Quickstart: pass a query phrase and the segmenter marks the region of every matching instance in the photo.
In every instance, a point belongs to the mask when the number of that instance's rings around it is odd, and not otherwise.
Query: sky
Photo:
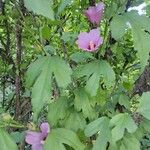
[[[137,10],[140,15],[145,14],[145,11],[143,9],[146,5],[146,3],[142,3],[141,5],[134,7],[129,8],[128,11],[135,10]]]

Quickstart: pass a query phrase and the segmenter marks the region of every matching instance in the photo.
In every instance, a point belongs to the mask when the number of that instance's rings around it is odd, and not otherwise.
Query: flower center
[[[93,41],[90,41],[89,44],[89,49],[92,50],[94,49],[96,45],[95,45]]]

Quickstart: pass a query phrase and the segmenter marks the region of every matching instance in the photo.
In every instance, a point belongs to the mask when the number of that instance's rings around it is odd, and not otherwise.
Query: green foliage
[[[49,135],[48,136],[44,145],[44,149],[46,150],[50,150],[48,149],[50,148],[54,150],[66,150],[65,146],[62,144],[66,144],[73,148],[75,149],[73,150],[84,150],[84,148],[85,146],[81,143],[76,134],[72,131],[67,129],[61,128],[56,128],[58,129],[53,129]]]
[[[52,7],[52,0],[48,1],[50,0],[43,0],[45,1],[41,0],[34,0],[30,1],[28,0],[23,1],[25,2],[25,5],[27,9],[34,12],[34,13],[42,15],[51,19],[55,19],[54,18]]]
[[[13,140],[11,138],[9,134],[5,132],[1,127],[0,129],[0,141],[1,149],[4,150],[8,150],[9,149],[14,150],[18,150],[17,146]]]
[[[125,18],[121,15],[118,15],[114,17],[112,23],[111,21],[111,25],[110,28],[111,26],[112,36],[117,40],[121,39],[124,35],[126,31],[124,30],[127,28],[127,24],[125,23],[127,23]]]
[[[102,117],[92,122],[88,125],[87,126],[85,129],[85,135],[89,137],[93,135],[98,132],[98,136],[94,144],[93,149],[94,150],[105,150],[107,146],[107,142],[109,142],[111,137],[111,135],[109,127],[109,119],[106,117]]]
[[[0,104],[0,149],[5,150],[13,149],[11,150],[23,149],[28,150],[32,147],[25,138],[27,138],[27,131],[33,131],[31,135],[35,133],[31,140],[36,142],[34,146],[42,144],[45,150],[53,149],[54,150],[148,150],[150,141],[150,105],[149,101],[150,95],[150,76],[150,66],[149,62],[150,44],[150,4],[149,0],[132,0],[132,2],[125,0],[107,0],[103,1],[105,6],[100,24],[94,24],[90,23],[89,19],[85,14],[85,10],[95,3],[90,0],[24,0],[24,5],[22,0],[0,1]],[[100,35],[103,39],[103,43],[94,51],[89,52],[79,48],[77,40],[81,32],[88,32],[94,28],[98,28]],[[48,122],[50,129],[47,136],[42,130],[46,128],[39,125],[44,122]],[[142,4],[144,13],[140,16],[137,11],[132,11],[140,4]],[[94,46],[92,42],[96,41],[91,40],[87,45],[88,48]],[[43,139],[37,140],[42,133]],[[82,43],[89,39],[82,39]],[[101,0],[96,0],[97,3]]]
[[[72,0],[62,0],[60,6],[58,8],[57,15],[58,15],[64,10],[66,6],[72,2]]]
[[[86,91],[92,96],[95,96],[99,87],[100,78],[103,78],[104,82],[107,87],[113,86],[115,81],[115,74],[111,66],[105,61],[94,61],[89,63],[85,65],[83,65],[78,67],[75,73],[75,76],[79,78],[79,77],[86,76],[87,78],[87,83],[85,87]]]
[[[85,118],[88,117],[90,119],[94,119],[96,117],[96,113],[93,107],[92,106],[91,101],[90,103],[90,98],[83,88],[79,88],[81,89],[77,89],[74,93],[75,93],[74,105],[77,111],[81,111],[81,109]]]
[[[112,128],[111,132],[112,134],[112,138],[115,143],[117,141],[120,140],[123,136],[126,128],[129,133],[133,133],[137,130],[137,126],[129,114],[125,113],[123,114],[119,114],[114,116],[110,121],[110,127]]]
[[[55,56],[51,57],[50,56],[46,56],[37,60],[32,64],[29,67],[27,74],[27,79],[26,81],[28,86],[32,86],[33,84],[32,91],[32,104],[35,117],[36,119],[38,114],[44,105],[50,100],[51,96],[51,88],[53,73],[59,87],[63,87],[65,88],[71,81],[71,70],[69,66],[62,60]]]
[[[49,104],[48,119],[48,120],[51,125],[55,125],[57,124],[59,119],[63,119],[66,115],[68,106],[67,99],[66,97],[61,97],[63,98],[56,99],[58,100]]]
[[[123,139],[121,143],[120,148],[119,150],[132,150],[130,149],[135,150],[140,150],[140,145],[139,141],[136,139],[137,138],[131,135],[126,135]]]
[[[81,113],[78,113],[74,111],[69,114],[69,115],[65,120],[65,128],[70,129],[76,132],[80,129],[83,130],[84,129],[86,125],[86,121],[84,117]]]
[[[147,66],[147,62],[149,58],[149,54],[150,52],[149,47],[150,35],[148,34],[144,31],[142,30],[144,29],[148,31],[150,31],[150,27],[145,24],[150,24],[150,19],[148,17],[137,15],[139,14],[135,11],[130,11],[132,12],[125,13],[122,15],[117,15],[113,20],[111,24],[111,26],[112,34],[115,39],[119,39],[120,38],[125,34],[125,30],[127,26],[127,22],[129,27],[129,23],[132,29],[134,45],[135,48],[138,52],[138,58],[139,56],[141,63],[143,69],[146,64]],[[117,26],[117,28],[114,27]],[[119,32],[118,30],[119,28]]]
[[[150,105],[149,100],[150,96],[150,92],[146,92],[148,93],[143,93],[142,97],[140,98],[140,102],[138,110],[139,114],[140,113],[146,118],[150,120]]]

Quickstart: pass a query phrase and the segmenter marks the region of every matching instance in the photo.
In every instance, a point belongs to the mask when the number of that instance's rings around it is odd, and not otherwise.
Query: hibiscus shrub
[[[0,137],[0,150],[31,150],[125,150],[146,150],[150,149],[150,49],[150,4],[148,0],[73,0],[1,0],[0,3],[0,62],[1,71],[0,76],[1,82],[0,95],[1,99]]]

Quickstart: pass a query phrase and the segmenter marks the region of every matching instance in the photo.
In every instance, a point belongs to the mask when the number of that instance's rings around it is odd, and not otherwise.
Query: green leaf
[[[143,116],[149,120],[150,120],[150,101],[149,103],[150,97],[150,92],[146,92],[145,94],[144,92],[140,99],[140,102],[139,107],[137,111],[143,115]]]
[[[110,93],[106,90],[104,90],[100,88],[98,92],[97,91],[97,95],[91,98],[91,101],[94,106],[96,104],[102,106],[103,107],[106,103],[108,99],[108,94]]]
[[[44,105],[50,100],[51,96],[51,86],[50,86],[51,84],[52,70],[48,68],[50,68],[50,60],[47,56],[47,60],[42,69],[42,71],[38,77],[32,89],[32,93],[31,98],[32,98],[31,100],[33,108],[34,116],[35,120],[37,117],[37,116]]]
[[[95,134],[101,130],[102,130],[104,123],[108,121],[108,118],[106,117],[103,117],[99,118],[87,125],[85,129],[85,134],[88,138],[89,137]]]
[[[81,62],[83,62],[89,59],[94,59],[94,58],[91,53],[83,52],[75,52],[77,53],[73,53],[70,57],[72,60],[78,63]]]
[[[49,18],[53,20],[54,19],[52,7],[52,2],[53,4],[52,0],[43,0],[45,1],[41,0],[24,0],[25,6],[29,11],[32,11],[37,14],[42,15]]]
[[[84,150],[85,147],[80,141],[76,134],[72,131],[67,129],[61,128],[56,128],[58,129],[53,129],[49,134],[45,142],[44,146],[44,150],[49,150],[50,148],[54,150],[66,150],[66,149],[63,144],[66,144],[71,147],[75,150]]]
[[[44,57],[37,60],[32,64],[29,67],[27,74],[26,82],[28,86],[32,86],[33,84],[32,91],[32,96],[31,94],[32,100],[31,98],[35,120],[40,111],[47,102],[51,99],[52,81],[52,77],[53,73],[56,80],[59,87],[61,87],[65,88],[71,81],[71,73],[72,73],[71,69],[68,64],[67,64],[60,58],[56,56],[51,57],[49,56],[44,56]]]
[[[134,136],[129,134],[129,135],[124,136],[123,140],[121,141],[121,145],[119,150],[140,150],[140,143]]]
[[[122,114],[118,114],[113,117],[110,121],[110,127],[112,128],[111,132],[112,134],[112,138],[114,142],[115,142],[121,139],[122,138],[123,138],[125,130],[126,128],[129,133],[133,133],[137,130],[137,126],[129,114],[125,113]]]
[[[115,82],[115,73],[110,65],[107,61],[100,61],[99,66],[100,70],[98,71],[100,71],[100,75],[104,76],[103,77],[104,83],[105,83],[107,87],[113,86]]]
[[[97,73],[93,73],[92,75],[87,82],[86,87],[85,85],[85,89],[91,96],[95,96],[97,94],[97,90],[99,87],[99,81],[100,79],[98,74]]]
[[[66,115],[68,106],[66,97],[62,97],[53,102],[49,104],[48,114],[48,118],[47,116],[49,123],[53,126],[54,126],[58,123],[59,119],[63,119],[65,116]]]
[[[114,85],[115,79],[115,74],[111,66],[105,61],[94,61],[92,62],[91,62],[85,65],[79,66],[75,72],[75,77],[80,78],[78,77],[86,76],[87,78],[87,83],[85,87],[86,91],[92,96],[95,96],[97,93],[97,91],[99,87],[99,82],[100,78],[103,78],[104,82],[107,87],[110,87]]]
[[[45,26],[41,28],[41,33],[43,38],[45,39],[49,39],[51,34],[50,28],[46,25]]]
[[[126,19],[120,15],[116,16],[115,16],[112,21],[110,27],[112,32],[112,36],[117,40],[118,40],[123,37],[124,33],[125,35],[125,30],[127,27],[126,23]]]
[[[13,138],[11,139],[14,139],[15,143],[19,143],[24,140],[25,134],[25,132],[21,132],[15,131],[17,132],[13,132],[9,135]]]
[[[65,128],[73,130],[76,132],[79,130],[77,129],[79,129],[83,130],[85,127],[86,123],[85,119],[81,113],[78,113],[74,111],[73,112],[72,111],[66,119],[65,122]]]
[[[18,150],[17,146],[13,140],[11,138],[9,134],[5,132],[1,127],[0,129],[0,142],[1,148],[0,149],[3,150]]]
[[[66,6],[70,4],[72,1],[73,0],[62,0],[58,9],[57,14],[58,15],[64,10]]]
[[[130,108],[130,104],[129,97],[124,94],[120,94],[118,98],[118,100],[119,104],[124,106],[125,108],[129,109]]]
[[[107,144],[110,140],[111,136],[111,133],[109,127],[109,119],[106,117],[102,117],[92,122],[88,125],[87,126],[85,129],[85,134],[88,138],[89,137],[97,133],[98,133],[98,136],[95,142],[94,143],[93,149],[91,150],[106,150]]]
[[[84,117],[88,117],[90,119],[94,119],[96,116],[96,114],[90,102],[90,100],[87,94],[83,88],[78,88],[80,89],[75,90],[74,94],[75,93],[74,105],[77,111],[81,111],[82,110]]]
[[[71,77],[72,71],[69,65],[64,62],[63,60],[56,56],[54,56],[53,58],[52,56],[51,64],[52,70],[53,72],[59,87],[63,87],[65,88],[71,81]]]
[[[112,22],[111,29],[113,34],[112,34],[114,38],[118,39],[124,35],[126,27],[125,29],[124,26],[125,27],[128,22],[129,27],[131,27],[133,33],[133,37],[134,45],[135,49],[139,52],[137,54],[140,59],[141,64],[142,68],[143,69],[148,63],[149,55],[150,51],[149,46],[150,48],[149,40],[150,42],[150,35],[143,30],[145,30],[150,32],[150,26],[146,25],[149,24],[150,24],[150,18],[147,17],[143,15],[144,16],[140,16],[137,11],[131,11],[127,13],[124,13],[121,17],[121,15],[116,16],[114,20],[114,22]],[[116,23],[118,25],[116,29],[115,27]],[[123,27],[124,28],[124,32],[123,29]]]
[[[27,71],[26,76],[26,87],[28,88],[32,87],[35,82],[35,81],[41,72],[43,67],[45,64],[46,62],[47,64],[47,59],[49,58],[45,57],[41,57],[39,58],[35,61],[36,62],[31,63]]]

